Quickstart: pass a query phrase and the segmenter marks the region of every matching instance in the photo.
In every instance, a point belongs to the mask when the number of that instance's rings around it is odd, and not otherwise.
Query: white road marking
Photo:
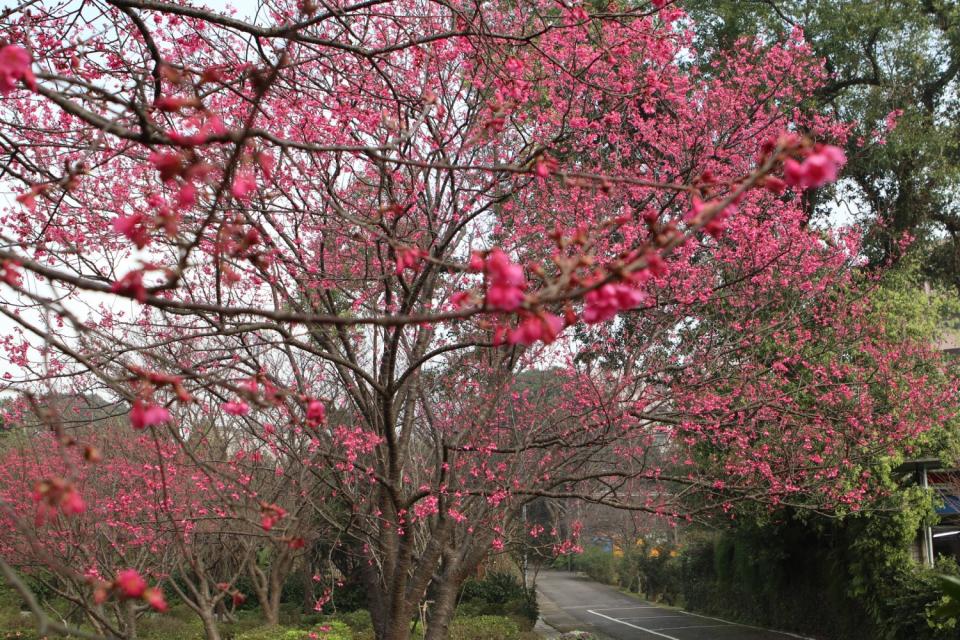
[[[586,605],[566,606],[560,608],[567,609],[592,609],[601,611],[616,610],[650,609],[660,609],[661,607],[650,605],[642,605],[618,607],[609,607],[602,604],[597,604],[593,605]]]
[[[675,627],[666,627],[656,629],[659,631],[663,631],[685,629],[693,629],[716,628],[720,627],[733,626],[727,622],[726,624],[702,625],[683,626]]]
[[[606,619],[656,636],[657,636],[671,640],[681,640],[678,638],[649,629],[615,618],[597,612],[593,610],[587,610],[587,612]]]
[[[685,611],[686,614],[689,615],[721,622],[731,625],[745,627],[795,638],[802,640],[813,640],[812,638],[788,632],[773,630],[761,627],[739,623],[732,622],[719,618]]]

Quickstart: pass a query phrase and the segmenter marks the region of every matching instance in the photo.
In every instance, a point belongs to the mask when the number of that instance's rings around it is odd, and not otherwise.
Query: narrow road
[[[596,632],[617,640],[783,640],[803,638],[799,635],[762,629],[657,605],[622,593],[611,587],[597,583],[577,574],[558,571],[543,571],[536,577],[541,616],[551,626],[561,631],[579,630]]]

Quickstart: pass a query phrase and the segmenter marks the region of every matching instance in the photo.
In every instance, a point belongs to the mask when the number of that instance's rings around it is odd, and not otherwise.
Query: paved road
[[[579,630],[598,632],[615,640],[784,640],[803,638],[798,635],[762,629],[660,606],[632,597],[573,573],[554,571],[542,571],[537,578],[541,615],[549,625],[562,631]]]

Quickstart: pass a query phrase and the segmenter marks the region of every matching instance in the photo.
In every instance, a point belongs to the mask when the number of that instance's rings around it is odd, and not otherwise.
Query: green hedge
[[[787,525],[726,533],[689,546],[682,557],[681,592],[686,608],[754,624],[838,640],[944,640],[960,638],[954,622],[943,623],[930,615],[943,596],[934,575],[958,570],[954,561],[944,561],[934,570],[922,566],[909,558],[909,540],[900,535],[885,539],[882,528],[890,524],[875,518],[855,518],[840,522],[791,523]]]
[[[593,580],[606,584],[616,584],[618,579],[617,570],[617,560],[612,553],[598,546],[586,546],[581,553],[573,557],[573,564],[575,569],[584,573]]]

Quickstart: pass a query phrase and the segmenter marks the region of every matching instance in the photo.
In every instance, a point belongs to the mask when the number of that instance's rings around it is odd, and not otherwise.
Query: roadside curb
[[[555,640],[561,636],[561,632],[548,624],[542,617],[538,617],[533,629],[534,632],[539,636],[548,640]]]

